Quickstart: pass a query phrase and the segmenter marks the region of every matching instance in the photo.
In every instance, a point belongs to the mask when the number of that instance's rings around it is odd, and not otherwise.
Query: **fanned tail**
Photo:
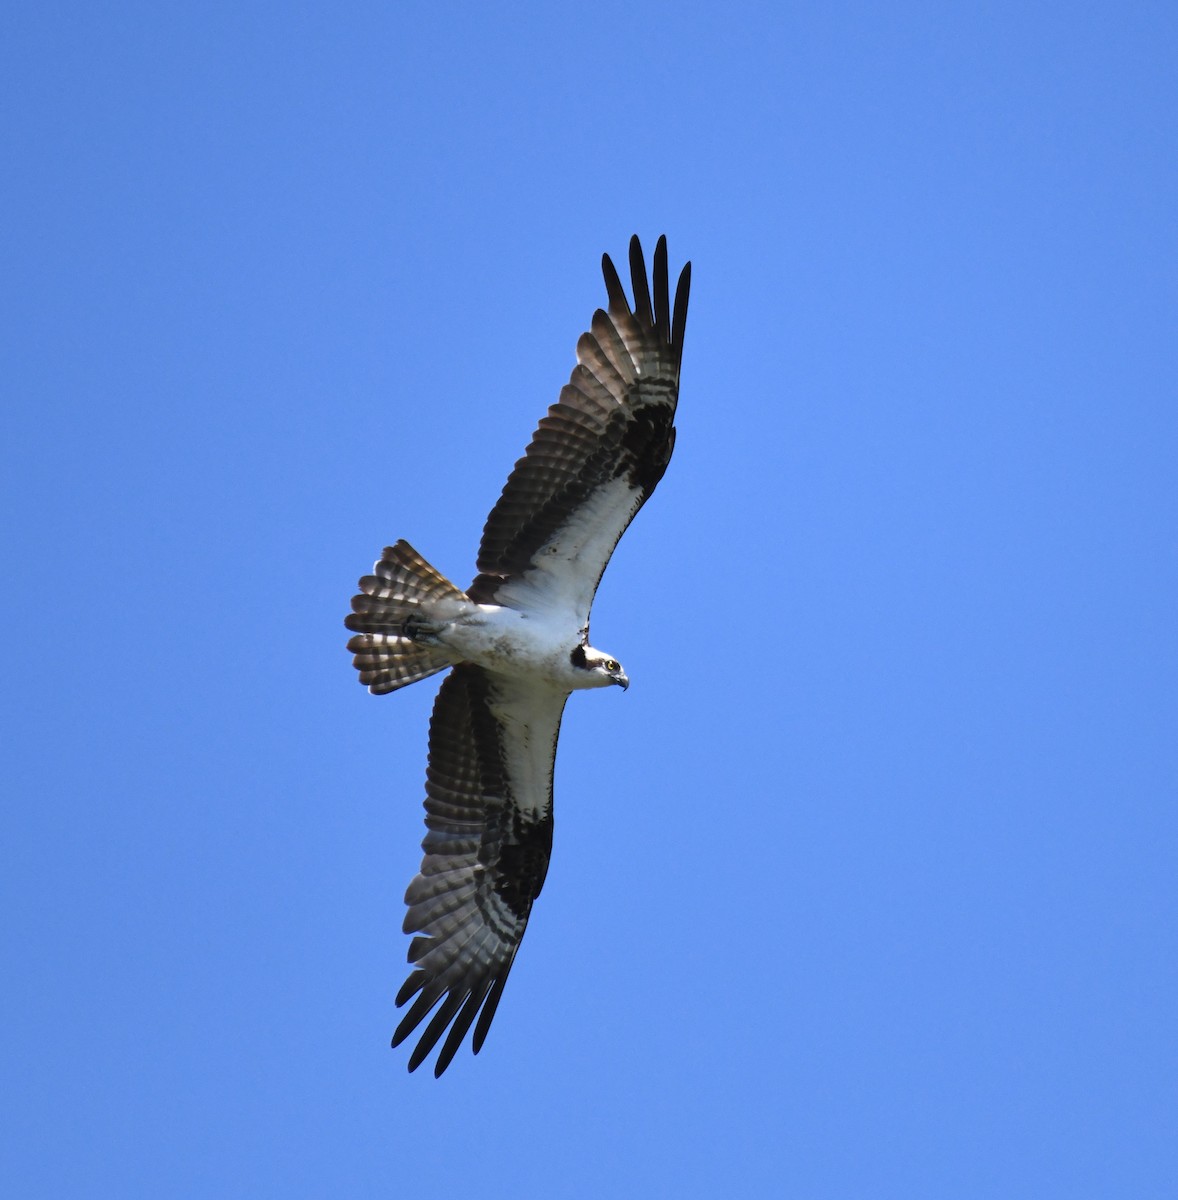
[[[376,694],[388,693],[430,676],[452,665],[455,661],[435,639],[448,622],[468,611],[472,603],[466,595],[421,557],[405,540],[385,549],[372,574],[360,578],[361,593],[352,598],[353,613],[346,618],[345,626],[357,634],[346,643],[363,684]]]

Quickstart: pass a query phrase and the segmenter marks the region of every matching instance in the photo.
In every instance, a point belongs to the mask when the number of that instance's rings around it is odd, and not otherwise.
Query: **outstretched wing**
[[[517,463],[485,526],[477,565],[479,574],[467,594],[477,601],[523,608],[552,607],[575,612],[584,626],[602,573],[620,537],[664,474],[674,446],[674,424],[690,279],[690,263],[683,268],[671,307],[665,236],[659,238],[654,255],[653,303],[640,241],[635,236],[629,245],[634,307],[631,311],[614,265],[606,254],[602,265],[608,296],[608,311],[598,310],[577,345],[578,362],[558,401],[541,420],[525,455]]]
[[[446,1033],[435,1067],[435,1076],[444,1072],[477,1017],[471,1046],[476,1054],[483,1044],[527,924],[532,904],[544,884],[552,843],[552,781],[556,742],[566,694],[462,663],[442,683],[431,718],[425,807],[427,828],[421,870],[407,889],[404,931],[415,934],[407,956],[414,969],[396,997],[398,1008],[415,998],[391,1041],[399,1046],[436,1008],[408,1061],[414,1071]]]

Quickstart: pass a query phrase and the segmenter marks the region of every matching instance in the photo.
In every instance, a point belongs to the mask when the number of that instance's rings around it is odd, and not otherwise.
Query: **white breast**
[[[440,637],[443,644],[461,658],[500,674],[547,682],[565,689],[572,689],[582,682],[572,665],[570,655],[581,634],[574,616],[544,610],[529,614],[496,605],[479,605],[477,611],[452,624]]]

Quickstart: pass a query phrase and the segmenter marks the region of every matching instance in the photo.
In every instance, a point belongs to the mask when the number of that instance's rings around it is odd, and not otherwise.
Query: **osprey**
[[[481,1050],[548,867],[552,843],[554,757],[563,708],[573,690],[629,685],[621,663],[588,643],[592,600],[615,545],[665,472],[674,446],[676,407],[691,265],[683,267],[671,308],[665,237],[659,239],[653,261],[653,301],[638,237],[629,247],[633,311],[609,255],[601,259],[609,311],[598,310],[577,345],[577,366],[512,472],[484,527],[475,580],[464,593],[402,540],[385,549],[372,574],[362,578],[345,625],[356,634],[348,643],[362,684],[381,695],[453,667],[438,692],[430,722],[423,863],[406,891],[405,933],[415,934],[407,955],[413,969],[395,1000],[398,1009],[413,1000],[391,1040],[397,1047],[433,1012],[408,1061],[413,1072],[446,1034],[433,1072],[440,1077],[476,1020],[471,1049]]]

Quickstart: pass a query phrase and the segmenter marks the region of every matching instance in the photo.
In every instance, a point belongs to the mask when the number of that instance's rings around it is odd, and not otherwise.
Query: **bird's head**
[[[608,686],[616,684],[626,690],[629,685],[629,680],[620,663],[608,655],[586,645],[578,644],[573,650],[570,657],[579,686],[587,688]]]

